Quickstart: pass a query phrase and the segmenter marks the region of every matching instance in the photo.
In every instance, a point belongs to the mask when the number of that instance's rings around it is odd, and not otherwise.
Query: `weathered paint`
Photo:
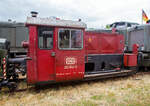
[[[37,65],[37,50],[36,52],[37,46],[37,29],[36,31],[37,27],[35,26],[29,26],[29,36],[30,34],[29,41],[28,56],[31,60],[28,60],[27,63],[27,82],[31,84],[36,83],[38,78]]]
[[[46,18],[32,17],[27,17],[26,25],[27,24],[34,25],[38,25],[53,26],[65,27],[80,28],[86,28],[87,27],[85,23],[78,21],[64,20],[57,19],[51,18]]]
[[[58,47],[58,43],[56,43],[56,49],[57,47],[56,52],[55,62],[56,72],[56,81],[60,81],[75,80],[83,79],[85,70],[84,60],[86,59],[84,59],[85,49],[83,44],[83,49],[79,50],[60,50]],[[56,39],[58,39],[58,35],[56,35]],[[56,31],[57,32],[58,32],[58,27]],[[84,34],[83,32],[83,36],[84,38]],[[59,33],[55,33],[57,34]],[[83,31],[84,33],[84,30]]]
[[[80,50],[62,50],[58,48],[58,29],[62,27],[49,26],[47,27],[52,27],[54,32],[53,39],[53,48],[49,50],[50,49],[40,49],[38,46],[38,27],[40,26],[27,24],[29,28],[29,41],[28,56],[30,59],[31,60],[27,60],[27,80],[28,84],[35,84],[41,82],[48,82],[46,81],[55,82],[59,82],[72,80],[76,80],[83,79],[84,75],[85,68],[84,63],[84,54],[85,49],[84,47]],[[81,29],[84,33],[84,28],[76,27],[76,29]],[[56,53],[55,54],[53,57],[52,53]],[[69,27],[65,27],[68,28],[69,30]],[[41,26],[42,28],[42,25]]]
[[[55,35],[55,28],[53,28],[54,35],[53,36],[53,48],[51,49],[41,49],[38,47],[38,43],[35,44],[37,44],[36,48],[37,46],[36,50],[37,56],[37,61],[36,59],[37,63],[37,77],[38,75],[37,80],[38,82],[47,81],[54,81],[55,79],[55,73],[56,75],[55,70],[55,56],[50,55],[54,52],[55,52],[55,47],[56,49],[55,44],[55,40],[56,42]],[[37,32],[36,37],[38,40],[38,34]]]
[[[122,64],[123,66],[124,44],[124,37],[121,35],[115,34],[97,33],[91,32],[93,33],[85,32],[85,26],[80,25],[78,26],[79,21],[75,24],[70,22],[69,27],[66,24],[68,21],[64,21],[66,22],[65,24],[61,22],[60,20],[58,21],[55,20],[54,24],[51,23],[49,19],[33,18],[31,20],[27,20],[27,25],[29,28],[29,41],[28,56],[30,60],[27,60],[27,80],[28,84],[36,84],[40,82],[59,82],[75,80],[80,80],[84,79],[85,75],[85,62],[89,62],[84,59],[91,55],[95,58],[96,62],[101,64],[103,62],[97,62],[100,60],[106,61],[104,60],[108,57],[107,61],[108,60],[106,65],[111,65],[116,66],[114,70],[116,69],[116,71],[120,71]],[[75,29],[79,29],[83,31],[83,48],[81,49],[59,49],[58,44],[58,32],[60,28]],[[38,29],[39,25],[41,27],[49,27],[53,28],[54,35],[53,36],[53,48],[51,49],[40,49],[38,46]],[[135,59],[137,54],[132,54],[131,58],[127,53],[127,55],[130,60]],[[110,64],[112,63],[111,59],[116,59],[115,64]],[[133,66],[137,65],[135,64],[131,61],[131,65],[129,64],[128,66]],[[106,66],[106,71],[110,72],[107,69],[108,68],[113,69],[109,67],[107,67]],[[129,62],[127,59],[125,61]],[[95,70],[98,71],[100,70]]]
[[[106,33],[92,32],[86,32],[85,38],[86,42],[85,40],[86,44],[86,53],[89,54],[122,54],[124,50],[124,37],[121,35],[113,33],[115,34]]]

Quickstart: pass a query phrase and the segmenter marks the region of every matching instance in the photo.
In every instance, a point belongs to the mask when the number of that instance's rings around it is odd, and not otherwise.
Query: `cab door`
[[[77,80],[82,79],[84,76],[84,44],[83,39],[84,31],[81,29],[58,28],[57,42],[56,57],[56,76],[56,81],[62,81]]]
[[[38,32],[37,36],[38,40],[37,55],[37,63],[38,77],[38,81],[49,81],[54,80],[55,75],[54,71],[55,73],[54,68],[54,59],[55,61],[54,57],[55,58],[53,54],[54,52],[54,46],[53,48],[54,42],[54,28],[50,27],[47,27],[41,26],[37,28]]]

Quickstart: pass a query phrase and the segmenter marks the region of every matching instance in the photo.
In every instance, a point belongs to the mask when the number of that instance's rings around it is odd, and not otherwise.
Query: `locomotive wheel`
[[[17,86],[18,85],[14,82],[10,82],[8,85],[9,91],[11,92],[16,90]]]
[[[19,76],[20,75],[16,74],[12,76],[13,80],[14,81],[18,81],[19,77]]]

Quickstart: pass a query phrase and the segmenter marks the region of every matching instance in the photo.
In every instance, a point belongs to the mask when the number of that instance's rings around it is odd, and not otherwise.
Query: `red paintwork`
[[[137,57],[139,45],[137,44],[133,44],[133,53],[131,54],[132,53],[128,54],[130,53],[125,53],[124,56],[124,66],[131,67],[135,66],[133,67],[137,66]]]
[[[27,63],[27,81],[29,84],[33,84],[37,82],[38,75],[36,74],[38,73],[37,70],[37,51],[36,53],[37,45],[37,36],[36,38],[37,34],[37,32],[36,28],[37,30],[36,26],[29,26],[29,44],[28,53],[28,57],[29,57],[33,60],[28,60]]]
[[[53,50],[55,49],[47,50],[42,49],[42,50],[38,48],[37,49],[37,65],[38,79],[37,79],[39,82],[51,80],[55,80],[55,74],[54,70],[55,66],[54,67],[55,61],[55,57],[53,57],[52,58],[51,53],[55,51]]]
[[[124,54],[124,66],[129,67],[133,67],[137,66],[137,54],[126,54],[128,53]]]
[[[133,44],[133,52],[134,54],[138,54],[138,50],[139,46],[138,44]]]
[[[123,53],[124,47],[124,37],[121,35],[119,35],[115,33],[111,34],[107,33],[103,33],[91,32],[86,32],[85,38],[86,42],[85,40],[86,44],[86,50],[87,54],[108,54]]]

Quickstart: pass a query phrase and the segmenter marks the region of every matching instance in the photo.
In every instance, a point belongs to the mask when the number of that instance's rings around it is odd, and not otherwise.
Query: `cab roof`
[[[26,25],[38,25],[53,26],[67,27],[78,28],[85,28],[88,26],[86,24],[80,21],[65,20],[62,20],[54,18],[46,18],[32,17],[27,17]]]

